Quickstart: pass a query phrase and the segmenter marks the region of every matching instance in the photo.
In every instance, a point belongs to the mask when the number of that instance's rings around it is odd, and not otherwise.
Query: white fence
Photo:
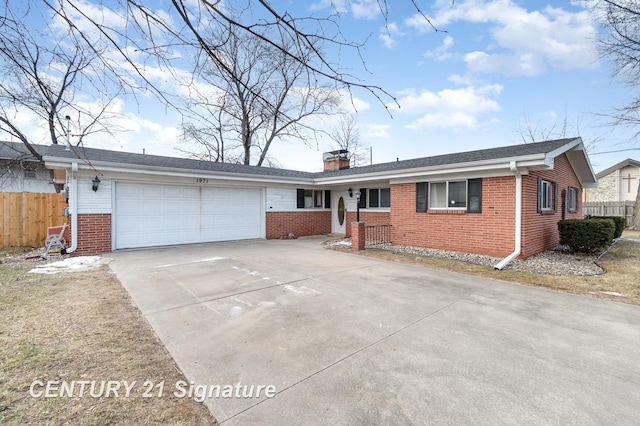
[[[634,201],[622,201],[620,202],[583,202],[583,216],[618,216],[625,217],[627,226],[631,225],[634,207]]]

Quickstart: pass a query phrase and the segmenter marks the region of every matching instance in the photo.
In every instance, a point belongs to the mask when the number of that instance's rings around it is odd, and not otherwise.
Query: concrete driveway
[[[640,424],[640,308],[625,304],[325,250],[321,248],[322,237],[287,240],[231,242],[113,253],[111,266],[189,380],[199,387],[191,397],[195,399],[203,389],[213,395],[204,402],[223,425],[266,424],[334,425],[487,424]],[[275,397],[255,396],[259,385],[272,387]],[[183,385],[165,384],[165,392],[189,392]]]

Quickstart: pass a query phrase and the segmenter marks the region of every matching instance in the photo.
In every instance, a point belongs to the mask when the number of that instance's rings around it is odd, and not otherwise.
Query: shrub
[[[605,219],[612,220],[615,225],[615,231],[614,238],[620,238],[626,226],[626,218],[619,216],[587,216],[586,219]]]
[[[568,246],[575,252],[591,253],[607,247],[612,243],[615,231],[615,225],[613,220],[607,219],[572,219],[562,220],[558,222],[558,228],[560,235],[561,241]]]

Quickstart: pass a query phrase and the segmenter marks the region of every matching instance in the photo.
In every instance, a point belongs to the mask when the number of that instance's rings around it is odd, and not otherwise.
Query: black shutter
[[[552,192],[552,197],[553,211],[557,211],[557,207],[558,187],[558,183],[556,182],[554,182],[552,188],[553,194]]]
[[[467,187],[467,213],[482,213],[482,178],[476,179],[469,179]]]
[[[306,190],[298,188],[300,189],[297,189],[297,208],[304,208],[305,206],[305,191]]]
[[[361,196],[360,194],[360,199],[359,208],[363,209],[366,208],[367,204],[367,189],[365,188],[361,188],[360,190]]]
[[[538,178],[537,191],[537,213],[540,213],[542,209],[542,180],[539,176]]]
[[[331,208],[331,191],[329,190],[325,190],[324,193],[324,207],[327,208]]]
[[[416,212],[427,212],[427,192],[428,182],[417,182],[416,185]]]

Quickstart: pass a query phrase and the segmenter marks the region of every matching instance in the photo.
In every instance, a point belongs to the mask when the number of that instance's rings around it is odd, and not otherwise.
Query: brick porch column
[[[352,249],[360,251],[365,249],[365,222],[352,222],[351,227]]]

